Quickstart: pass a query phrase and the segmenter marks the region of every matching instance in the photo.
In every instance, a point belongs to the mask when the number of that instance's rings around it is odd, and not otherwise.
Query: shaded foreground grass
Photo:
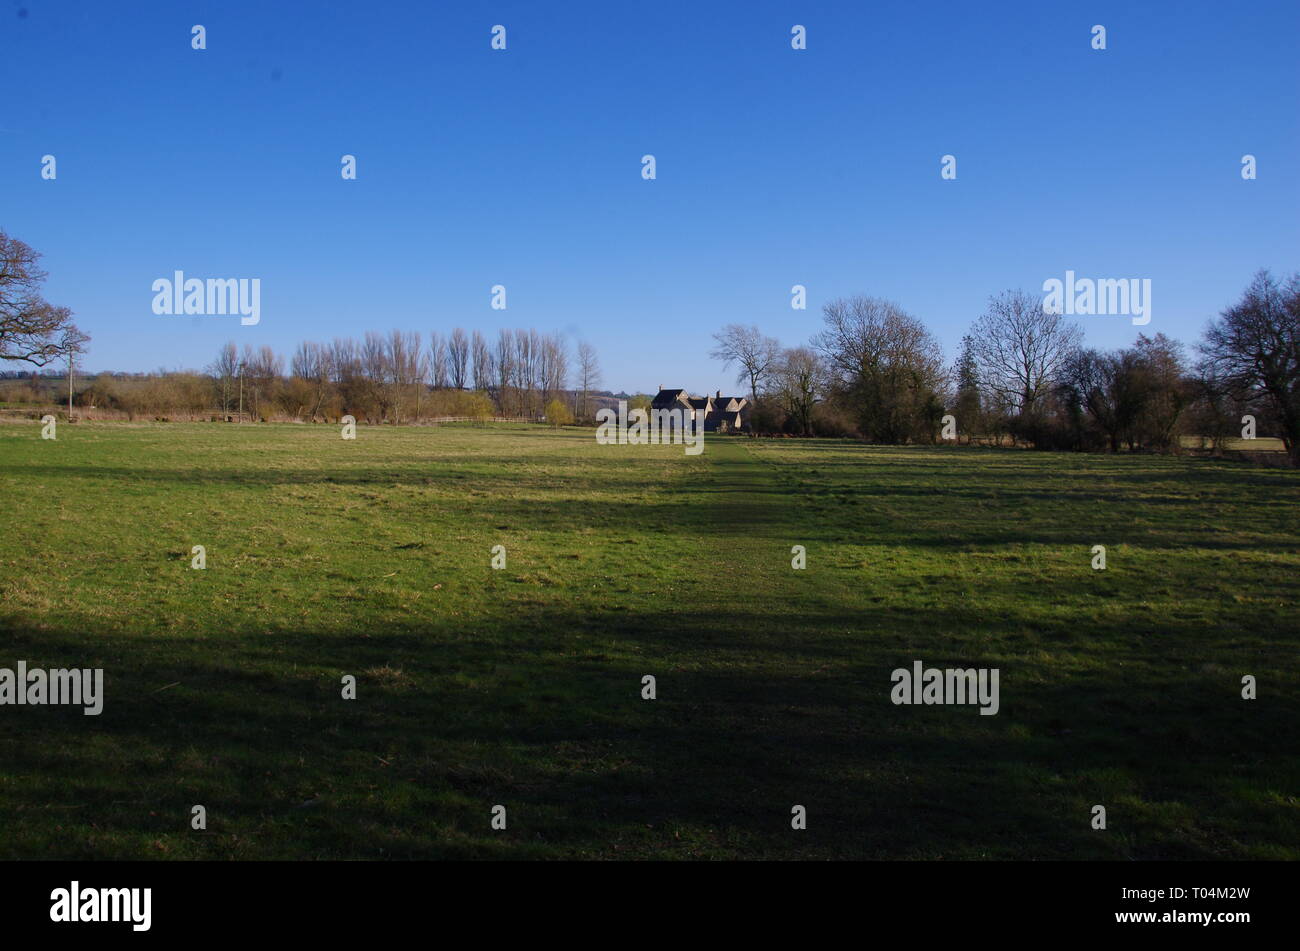
[[[1300,665],[1297,661],[1298,474],[1207,460],[714,438],[697,458],[676,447],[599,447],[588,432],[517,427],[364,429],[349,443],[333,427],[91,424],[60,428],[58,441],[41,441],[37,425],[0,425],[0,666],[104,667],[107,699],[101,717],[50,707],[0,707],[0,857],[191,858],[699,857],[818,858],[1300,858]],[[892,706],[889,672],[912,663],[1001,669],[1001,713],[983,718],[973,706]],[[1240,700],[1241,675],[1259,678],[1259,700]],[[1107,805],[1108,831],[1089,828],[1092,804]],[[790,830],[790,807],[807,806],[808,830]],[[208,831],[190,830],[192,805],[207,807]],[[1107,546],[1108,570],[1090,570],[1092,545]],[[189,569],[191,545],[207,547],[207,570]],[[342,675],[358,677],[358,700],[340,699]],[[640,700],[642,675],[657,677],[658,700]],[[791,545],[807,546],[808,569],[791,570]],[[506,805],[508,830],[490,829],[489,810]],[[489,568],[491,547],[506,546],[506,570]]]

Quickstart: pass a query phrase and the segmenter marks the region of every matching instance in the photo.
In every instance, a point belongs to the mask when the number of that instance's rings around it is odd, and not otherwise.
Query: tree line
[[[1211,319],[1190,357],[1182,344],[1159,333],[1110,352],[1085,347],[1079,323],[1044,309],[1041,298],[1019,290],[995,295],[973,323],[951,365],[925,324],[893,302],[866,295],[830,301],[823,308],[823,328],[804,345],[786,348],[754,326],[730,324],[714,335],[714,357],[736,368],[752,399],[751,431],[858,437],[881,443],[931,442],[943,437],[945,417],[953,418],[961,441],[1022,444],[1047,449],[1177,450],[1186,434],[1207,438],[1216,449],[1252,421],[1256,436],[1279,436],[1293,465],[1300,465],[1300,274],[1279,280],[1265,270],[1257,273],[1238,301]],[[271,347],[225,345],[203,373],[102,374],[74,393],[74,365],[89,338],[73,324],[71,311],[44,300],[38,252],[0,230],[0,362],[66,366],[68,403],[140,413],[246,413],[254,418],[337,419],[346,413],[372,423],[399,423],[432,416],[512,416],[560,423],[591,420],[601,370],[593,347],[582,341],[572,353],[562,335],[502,328],[494,338],[457,328],[447,334],[398,331],[299,344],[287,364]]]
[[[362,338],[336,338],[328,343],[302,341],[287,360],[270,346],[224,344],[204,371],[161,371],[145,374],[102,373],[80,384],[73,399],[74,405],[136,416],[225,416],[261,420],[336,421],[346,414],[371,424],[402,424],[435,417],[510,417],[564,424],[593,419],[601,373],[595,347],[580,341],[573,352],[564,336],[520,329],[500,331],[490,343],[483,333],[456,328],[448,334],[433,332],[427,340],[418,332],[394,330],[388,333],[366,332]],[[11,401],[39,401],[38,380],[6,386],[4,394]]]
[[[737,382],[747,385],[752,400],[751,429],[760,432],[859,437],[877,443],[933,442],[942,438],[945,416],[954,417],[960,441],[1020,444],[1044,449],[1177,451],[1185,435],[1204,436],[1215,449],[1244,430],[1243,417],[1251,417],[1256,434],[1280,437],[1293,465],[1300,465],[1300,274],[1280,280],[1260,270],[1238,300],[1210,321],[1193,354],[1165,334],[1139,335],[1133,345],[1109,351],[1086,347],[1077,321],[1045,311],[1040,297],[1015,289],[994,296],[963,338],[955,361],[946,364],[939,341],[920,320],[890,301],[864,296],[833,300],[823,306],[823,327],[803,346],[786,348],[754,326],[730,324],[714,335],[713,357],[738,368]]]
[[[131,416],[148,413],[247,414],[253,418],[336,419],[348,414],[371,423],[401,423],[432,415],[482,417],[498,415],[565,423],[594,416],[591,397],[602,380],[598,358],[592,345],[580,341],[572,354],[564,336],[527,329],[501,329],[493,339],[457,327],[447,334],[433,332],[426,343],[419,332],[394,330],[386,334],[368,330],[361,339],[337,338],[328,343],[303,341],[287,361],[268,346],[225,344],[203,373],[161,371],[144,375],[100,374],[75,394],[71,388],[76,359],[90,339],[74,325],[70,309],[49,304],[40,292],[47,275],[38,265],[40,253],[0,229],[0,362],[20,362],[39,367],[66,364],[68,404],[116,410]],[[10,399],[42,398],[31,383],[25,389],[6,387]]]
[[[267,418],[268,405],[278,415],[307,420],[337,419],[346,413],[371,423],[400,423],[438,415],[482,417],[495,415],[567,421],[592,417],[591,398],[601,381],[598,357],[590,343],[578,342],[575,353],[561,334],[542,334],[532,329],[501,329],[494,339],[457,327],[447,334],[433,332],[426,343],[420,332],[394,330],[386,334],[368,330],[361,339],[337,338],[328,343],[305,341],[299,344],[286,365],[270,346],[237,348],[233,342],[226,344],[205,371],[212,382],[214,399],[224,413],[235,409],[242,389],[246,409],[256,418]]]

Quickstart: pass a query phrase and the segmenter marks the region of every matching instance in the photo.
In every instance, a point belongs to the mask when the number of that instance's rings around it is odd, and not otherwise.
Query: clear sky
[[[227,338],[290,352],[297,341],[394,329],[534,327],[594,343],[611,389],[731,389],[731,375],[707,357],[713,331],[730,322],[753,323],[792,346],[817,331],[826,299],[860,293],[893,298],[937,333],[949,357],[990,294],[1065,275],[1152,280],[1152,332],[1193,342],[1208,318],[1239,295],[1257,268],[1300,269],[1300,56],[1300,2],[1268,2],[697,2],[132,2],[0,0],[0,227],[44,253],[48,299],[71,307],[92,339],[87,369],[200,368]],[[238,318],[154,315],[152,282],[179,269],[192,277],[261,278],[261,323],[242,327]],[[1090,345],[1129,344],[1138,332],[1125,317],[1081,317]],[[491,285],[506,285],[508,310],[490,309]],[[808,310],[790,308],[790,287],[807,285]],[[341,155],[357,156],[357,181],[340,178]],[[940,179],[942,155],[957,157],[957,180]],[[791,50],[792,25],[807,27],[807,50]],[[489,48],[494,24],[507,27],[507,50]],[[206,26],[207,50],[191,50],[192,25]],[[1240,177],[1245,153],[1258,158],[1258,180]],[[1092,25],[1107,27],[1107,50],[1091,49]],[[656,156],[657,180],[641,179],[641,156]],[[40,178],[44,154],[57,157],[57,180]]]

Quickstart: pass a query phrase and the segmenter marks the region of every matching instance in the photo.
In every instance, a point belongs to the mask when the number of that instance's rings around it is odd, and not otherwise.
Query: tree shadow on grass
[[[791,618],[737,606],[730,613],[620,613],[614,630],[590,616],[549,609],[526,619],[483,617],[470,626],[392,623],[368,632],[258,625],[195,639],[148,640],[74,624],[81,634],[40,629],[11,618],[0,627],[5,656],[43,667],[104,666],[108,685],[103,716],[50,707],[9,708],[0,740],[4,764],[0,798],[9,857],[331,857],[1116,858],[1241,858],[1300,846],[1297,813],[1280,795],[1296,785],[1299,755],[1278,742],[1300,723],[1295,667],[1274,672],[1268,703],[1240,701],[1225,671],[1162,666],[1159,649],[1079,668],[1040,649],[1007,653],[977,632],[951,633],[980,621],[946,609],[883,623],[878,634],[857,634],[863,618],[854,612]],[[974,706],[894,706],[889,672],[916,659],[935,666],[999,666],[1001,713],[982,717]],[[1122,642],[1123,626],[1096,622],[1076,633],[1074,648]],[[187,818],[194,802],[209,808],[212,835],[190,834]],[[499,802],[510,811],[509,833],[491,831],[488,810]],[[1110,832],[1088,827],[1093,803],[1108,805]],[[340,678],[347,672],[358,678],[358,699],[342,700]],[[794,804],[808,809],[807,831],[789,828]],[[640,699],[645,674],[657,677],[657,700]]]

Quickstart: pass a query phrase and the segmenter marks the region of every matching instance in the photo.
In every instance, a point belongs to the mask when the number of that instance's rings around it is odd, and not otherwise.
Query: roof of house
[[[704,410],[707,415],[720,413],[733,414],[741,412],[748,404],[748,398],[741,396],[713,396],[693,397],[683,388],[661,388],[651,402],[651,408],[664,409],[682,405],[698,410]]]
[[[685,390],[679,388],[675,389],[661,389],[653,399],[651,405],[654,408],[662,408],[667,407],[680,400],[688,398]]]

